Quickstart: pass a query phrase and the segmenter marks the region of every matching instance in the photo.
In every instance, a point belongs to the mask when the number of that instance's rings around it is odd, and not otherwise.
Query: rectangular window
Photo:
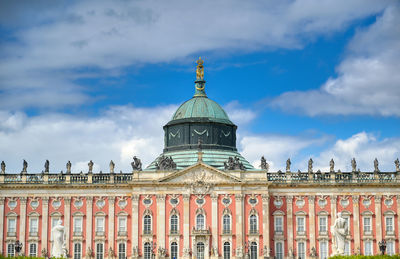
[[[276,259],[283,259],[284,255],[284,253],[283,242],[277,242],[275,246],[276,251],[275,254],[276,255]]]
[[[298,245],[298,259],[305,259],[305,243],[303,242],[299,242]]]
[[[327,218],[326,216],[322,216],[320,217],[319,218],[319,231],[322,232],[327,232]]]
[[[327,259],[328,257],[328,242],[324,241],[321,241],[320,244],[320,259]]]
[[[371,232],[371,218],[369,217],[365,217],[363,218],[364,232]]]
[[[119,217],[118,223],[119,227],[119,231],[122,232],[126,232],[127,226],[127,218],[125,217]]]
[[[36,257],[37,255],[37,245],[36,243],[33,243],[29,244],[29,256],[32,257]]]
[[[274,220],[274,224],[275,232],[283,232],[283,217],[279,216],[277,217],[275,217]]]
[[[305,232],[305,218],[303,217],[297,217],[297,232]]]
[[[126,247],[125,243],[119,243],[118,248],[118,259],[125,259],[126,257]]]
[[[364,255],[372,255],[372,241],[365,241],[364,244]]]
[[[104,232],[104,217],[96,217],[96,232]]]
[[[12,233],[16,233],[16,218],[8,218],[7,227],[7,229],[8,227],[7,232]]]
[[[102,243],[97,243],[96,246],[96,259],[103,259],[104,248]]]
[[[81,249],[82,251],[81,243],[74,243],[74,259],[81,259]]]
[[[74,217],[73,224],[74,224],[73,227],[75,233],[82,233],[82,217]]]
[[[15,255],[15,245],[13,243],[9,243],[7,246],[7,256],[10,257],[14,257]]]
[[[385,222],[386,220],[386,232],[392,232],[394,231],[393,222],[393,217],[389,216],[391,217],[386,217],[385,220],[386,218]]]
[[[395,245],[394,241],[387,241],[387,255],[394,255],[395,253]]]
[[[38,218],[30,218],[29,221],[29,229],[30,233],[38,233]]]

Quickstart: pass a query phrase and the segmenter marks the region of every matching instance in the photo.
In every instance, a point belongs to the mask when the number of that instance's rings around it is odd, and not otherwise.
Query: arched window
[[[178,216],[176,215],[172,215],[170,219],[170,230],[171,234],[178,234]]]
[[[151,259],[151,244],[148,242],[147,241],[144,245],[144,259]]]
[[[170,248],[171,254],[170,252],[171,259],[178,259],[178,246],[176,242],[172,242],[171,245],[171,250]]]
[[[257,259],[257,250],[258,252],[257,243],[255,242],[251,242],[250,249],[250,259]]]
[[[230,259],[230,244],[229,242],[225,242],[223,247],[223,251],[224,253],[223,252],[224,259]]]
[[[205,248],[204,243],[200,242],[198,243],[197,244],[197,259],[204,259],[204,252]],[[201,215],[200,213],[199,215]]]
[[[206,229],[205,228],[205,218],[203,214],[198,214],[196,217],[196,228],[200,230]]]
[[[146,215],[144,216],[143,229],[143,234],[151,234],[152,226],[152,219],[150,215]]]
[[[250,234],[257,234],[258,232],[258,226],[257,222],[258,224],[257,216],[255,215],[250,215],[249,224],[250,222]]]
[[[231,233],[231,216],[227,214],[223,216],[223,234],[227,234]]]
[[[72,258],[77,259],[81,259],[82,246],[81,243],[74,243],[74,257]]]

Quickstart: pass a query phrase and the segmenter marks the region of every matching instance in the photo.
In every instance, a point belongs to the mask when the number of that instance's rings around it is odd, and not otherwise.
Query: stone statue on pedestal
[[[88,172],[91,173],[92,173],[93,169],[94,162],[93,164],[92,160],[90,160],[88,164],[89,169]]]
[[[2,161],[1,164],[1,173],[5,174],[3,173],[5,173],[6,165],[4,161]]]
[[[110,173],[114,173],[115,163],[111,160],[109,165],[110,171]]]
[[[28,164],[26,160],[23,160],[23,167],[22,172],[26,173],[27,171]]]
[[[70,161],[68,161],[66,165],[66,170],[67,168],[66,172],[67,174],[71,173],[71,166],[72,166]]]
[[[266,170],[268,173],[269,167],[269,165],[266,160],[264,156],[262,156],[261,159],[261,164],[260,166],[262,170]]]
[[[356,162],[355,158],[354,158],[351,160],[352,172],[356,172],[357,163]]]
[[[346,219],[343,218],[341,212],[339,212],[333,226],[331,226],[331,230],[333,243],[332,251],[333,250],[332,256],[337,255],[344,255],[345,248],[345,244],[346,236],[348,232],[348,227]]]
[[[290,158],[288,158],[286,162],[286,172],[290,172],[291,162]]]
[[[134,161],[132,163],[131,162],[132,170],[137,171],[141,171],[142,169],[142,164],[140,159],[135,156],[133,158]]]
[[[332,174],[335,170],[334,169],[335,163],[333,159],[333,157],[330,161],[330,171]]]
[[[66,248],[65,239],[65,228],[62,224],[62,220],[57,221],[57,225],[53,227],[51,231],[52,235],[52,239],[53,243],[51,251],[51,257],[55,257],[57,258],[62,257],[66,258],[66,254],[65,252]]]
[[[375,158],[374,163],[374,171],[376,172],[380,172],[379,167],[378,168],[379,164],[378,160],[379,159]]]
[[[398,158],[394,161],[395,165],[396,172],[400,172],[400,162]],[[4,164],[4,161],[3,162]]]
[[[49,160],[46,160],[44,166],[46,174],[47,173],[49,172]]]
[[[311,173],[313,172],[313,162],[312,158],[310,158],[308,164],[308,172]]]

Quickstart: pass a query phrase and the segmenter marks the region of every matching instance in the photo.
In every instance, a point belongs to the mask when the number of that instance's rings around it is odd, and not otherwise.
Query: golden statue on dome
[[[203,64],[204,62],[201,58],[200,56],[199,58],[196,63],[197,63],[196,76],[196,80],[204,80],[204,68]]]

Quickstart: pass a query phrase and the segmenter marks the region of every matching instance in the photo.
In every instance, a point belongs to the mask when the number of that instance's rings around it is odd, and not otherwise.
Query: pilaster
[[[165,201],[166,197],[165,194],[158,194],[156,195],[157,203],[157,244],[158,248],[166,248],[165,245],[165,235],[166,237],[165,226],[166,221],[165,218]],[[161,258],[158,252],[157,250],[157,258]]]
[[[243,218],[244,204],[243,199],[244,201],[244,195],[242,194],[235,194],[236,216],[236,258],[240,258],[244,253],[245,249],[244,248],[244,234],[245,236],[244,230],[245,232],[243,221],[244,223]]]
[[[269,209],[269,198],[270,198],[268,194],[263,194],[262,197],[263,211],[262,209],[263,217],[263,249],[267,249],[267,251],[264,251],[264,255],[267,254],[269,255],[270,247],[270,236],[269,225],[270,227],[269,218],[269,214],[270,216]]]
[[[308,195],[309,211],[309,224],[310,242],[310,251],[312,248],[317,249],[316,244],[315,219],[315,196],[311,195],[309,197]]]
[[[41,241],[41,246],[42,252],[44,248],[47,251],[49,251],[48,246],[48,214],[49,210],[48,206],[49,202],[49,197],[42,197],[42,222]]]
[[[211,195],[212,203],[212,242],[210,249],[215,249],[212,251],[219,251],[218,248],[218,194],[213,194]],[[218,254],[213,254],[215,255],[210,258],[218,258]]]
[[[379,244],[378,244],[382,239],[382,211],[381,206],[382,196],[380,195],[376,195],[375,198],[375,206],[376,224],[376,251],[379,252]]]
[[[333,225],[336,219],[337,205],[337,196],[335,195],[331,195],[330,197],[331,213],[330,212],[331,218],[331,224]],[[331,246],[332,248],[333,249],[332,242],[329,242],[329,246]]]
[[[189,253],[188,252],[190,249],[190,235],[189,237],[190,231],[189,219],[190,213],[190,202],[189,204],[190,199],[190,195],[188,194],[183,194],[183,207],[184,205],[183,214],[184,223],[183,228],[183,243],[184,257],[185,259],[189,259],[190,257]]]
[[[360,220],[359,201],[359,197],[358,195],[354,195],[352,196],[353,210],[353,218],[354,236],[354,251],[356,251],[361,250],[360,237]]]
[[[72,247],[70,245],[70,223],[71,201],[71,197],[64,197],[64,226],[66,226],[65,229],[65,238],[67,246],[68,252],[68,254],[72,255],[71,254],[71,249]]]
[[[108,248],[110,248],[115,251],[114,246],[114,240],[115,240],[114,236],[114,231],[115,207],[115,197],[111,196],[106,198],[108,199],[108,206],[109,210],[108,214],[108,242]]]
[[[25,197],[21,197],[20,200],[20,224],[19,235],[19,239],[23,246],[22,254],[25,255],[26,255],[27,247],[25,240],[26,232],[26,212],[27,198]]]
[[[397,254],[400,254],[400,237],[399,239],[400,233],[400,195],[398,195],[396,196],[397,208],[397,230],[398,230],[397,234],[398,238],[397,237],[398,245],[398,250],[394,252]]]
[[[294,238],[293,233],[293,196],[286,196],[287,208],[287,233],[288,247],[288,251],[294,251],[293,242]]]
[[[5,223],[4,210],[4,205],[5,199],[4,197],[0,197],[0,255],[3,255],[3,236]]]
[[[87,207],[86,216],[86,254],[88,250],[90,250],[94,251],[94,249],[92,245],[93,241],[92,238],[93,220],[93,197],[86,197],[86,209]]]
[[[132,247],[133,251],[138,251],[139,247],[138,241],[139,233],[139,209],[139,202],[138,204],[139,199],[139,195],[135,195],[132,195],[131,200],[132,198]],[[133,253],[132,257],[136,257],[137,255],[137,253]]]

